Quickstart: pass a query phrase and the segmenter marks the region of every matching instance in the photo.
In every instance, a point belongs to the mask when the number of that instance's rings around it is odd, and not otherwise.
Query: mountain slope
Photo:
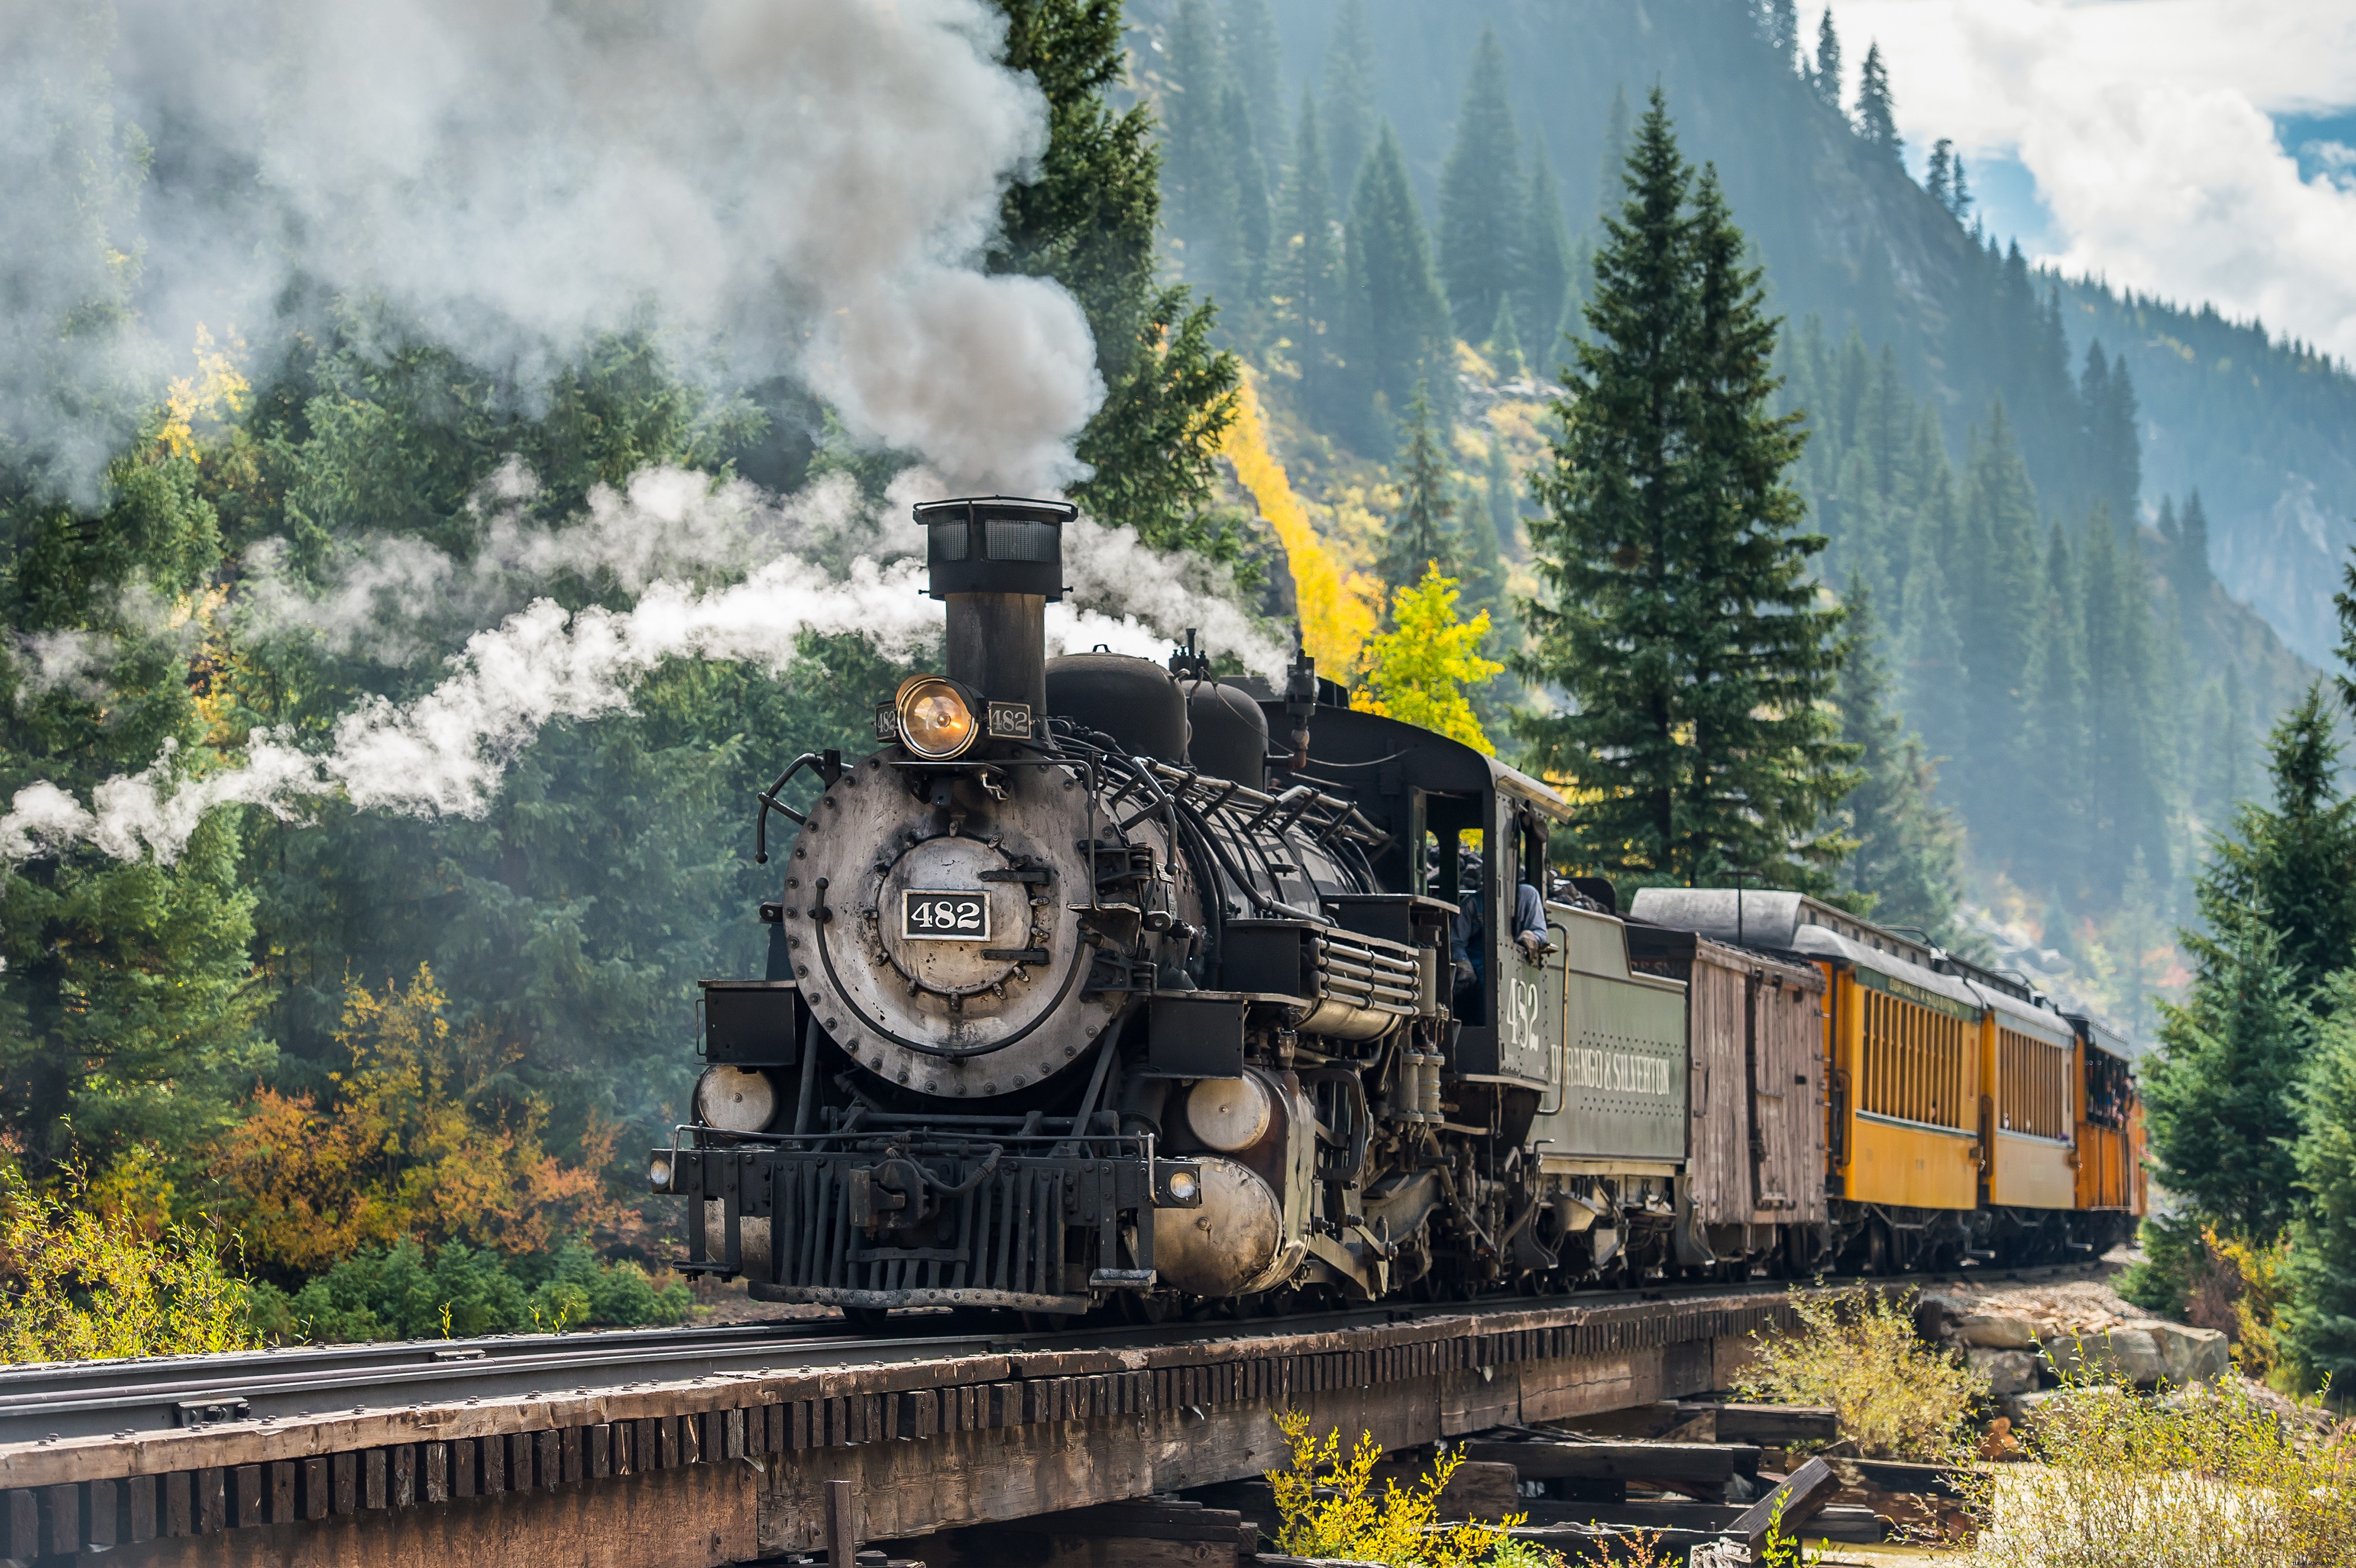
[[[2201,490],[2211,522],[2212,561],[2226,588],[2261,612],[2305,660],[2323,661],[2337,640],[2329,600],[2356,528],[2356,380],[2314,358],[2206,312],[2126,297],[2096,282],[2065,283],[1985,248],[1886,153],[1865,143],[1762,38],[1747,0],[1513,0],[1489,5],[1368,0],[1377,108],[1395,124],[1420,196],[1431,210],[1474,47],[1484,25],[1498,29],[1523,143],[1542,137],[1575,228],[1596,210],[1614,91],[1634,102],[1655,81],[1666,91],[1687,155],[1717,164],[1736,212],[1767,266],[1778,304],[1794,320],[1815,313],[1837,337],[1853,323],[1871,345],[1892,344],[1914,392],[1933,402],[1957,451],[1998,396],[2012,417],[2043,511],[2073,521],[2104,494],[2072,395],[2091,341],[2126,359],[2141,403],[2145,518],[2162,496]],[[1287,102],[1320,81],[1336,5],[1304,0],[1278,12]]]

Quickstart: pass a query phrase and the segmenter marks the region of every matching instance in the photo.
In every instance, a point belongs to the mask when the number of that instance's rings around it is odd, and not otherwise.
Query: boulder
[[[2042,1348],[2062,1377],[2084,1377],[2100,1381],[2116,1380],[2141,1387],[2155,1385],[2169,1375],[2158,1339],[2147,1326],[2124,1326],[2113,1328],[2089,1330],[2081,1335],[2057,1334],[2045,1338]]]
[[[2061,1388],[2032,1391],[2004,1396],[1996,1402],[1999,1412],[2008,1418],[2016,1441],[2032,1428],[2035,1417],[2040,1409],[2074,1397],[2082,1397],[2077,1391]]]
[[[1969,1368],[1987,1379],[1991,1395],[1997,1398],[2029,1391],[2037,1387],[2037,1358],[2029,1351],[1973,1347],[1965,1350],[1965,1361]]]
[[[2027,1318],[2003,1314],[1972,1313],[1950,1320],[1949,1336],[1954,1342],[1966,1347],[2006,1351],[2034,1351],[2040,1344],[2035,1327]]]
[[[2179,1387],[2211,1382],[2226,1375],[2231,1366],[2228,1337],[2220,1331],[2153,1319],[2129,1326],[2150,1334],[2158,1348],[2166,1380]]]

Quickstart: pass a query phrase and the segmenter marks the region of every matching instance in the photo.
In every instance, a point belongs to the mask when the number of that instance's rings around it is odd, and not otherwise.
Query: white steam
[[[265,732],[228,767],[198,767],[174,750],[78,800],[46,781],[20,790],[0,822],[0,865],[84,843],[117,856],[176,857],[208,810],[240,803],[290,816],[329,796],[371,810],[427,815],[483,811],[509,760],[549,723],[617,713],[648,672],[669,658],[731,660],[783,671],[803,633],[859,633],[904,656],[937,630],[905,503],[919,494],[1054,493],[1082,472],[1071,443],[1103,395],[1085,316],[1058,285],[982,270],[1003,192],[1046,148],[1046,108],[1035,86],[994,61],[1003,25],[984,0],[225,0],[34,5],[0,5],[0,462],[38,470],[84,505],[98,499],[103,466],[184,363],[199,323],[243,338],[262,365],[291,335],[322,328],[451,344],[530,407],[598,333],[651,329],[689,372],[729,387],[787,376],[825,400],[853,439],[918,456],[879,514],[841,479],[784,501],[688,471],[650,469],[561,529],[533,522],[531,476],[506,468],[476,499],[477,550],[459,559],[412,537],[364,539],[298,575],[279,546],[253,550],[220,616],[237,638],[313,637],[336,652],[412,664],[478,626],[428,693],[347,713],[321,751]],[[1051,611],[1050,645],[1160,655],[1188,627],[1274,678],[1284,658],[1200,567],[1147,551],[1131,532],[1080,521],[1066,531],[1073,601]],[[18,691],[96,692],[119,648],[111,639],[62,633],[10,647]],[[188,627],[185,610],[125,599],[126,639]],[[544,594],[567,576],[632,607],[567,612]]]
[[[1102,395],[1085,317],[1060,286],[979,270],[1004,189],[1046,146],[1045,106],[1034,85],[993,60],[1002,24],[977,0],[116,0],[111,23],[103,5],[0,6],[0,185],[11,215],[0,236],[0,282],[12,304],[0,353],[0,450],[43,461],[82,500],[94,496],[100,467],[201,322],[238,329],[262,351],[331,298],[382,312],[391,331],[455,345],[532,398],[594,333],[651,326],[691,364],[736,385],[792,374],[830,403],[854,437],[923,455],[957,492],[1051,490],[1078,472],[1068,444]],[[140,177],[133,134],[154,145],[154,176]]]
[[[207,811],[243,804],[291,818],[309,803],[338,795],[362,810],[422,816],[481,814],[509,762],[552,721],[592,720],[626,710],[637,682],[667,659],[730,660],[784,673],[805,634],[861,634],[891,657],[905,658],[940,632],[943,607],[926,596],[921,557],[877,558],[917,542],[904,506],[872,511],[841,477],[780,503],[750,486],[677,469],[648,469],[620,492],[600,488],[583,519],[564,530],[528,529],[510,515],[493,516],[480,557],[463,565],[416,542],[377,542],[315,592],[284,576],[264,575],[250,600],[229,612],[255,628],[313,635],[338,648],[407,657],[423,607],[436,594],[479,604],[558,573],[610,579],[637,593],[631,608],[567,610],[541,597],[466,639],[438,685],[408,703],[373,698],[341,716],[324,751],[304,751],[284,732],[256,735],[241,759],[217,771],[194,772],[171,746],[146,769],[102,783],[87,807],[46,780],[19,790],[0,822],[0,866],[87,843],[115,857],[176,859]],[[1048,607],[1050,652],[1097,648],[1160,659],[1179,631],[1200,627],[1206,644],[1279,679],[1284,654],[1187,562],[1145,549],[1132,532],[1078,520],[1065,531],[1072,600]],[[487,506],[529,498],[533,481],[511,468],[487,493]],[[863,550],[832,575],[807,552],[849,544]],[[755,562],[740,579],[700,587],[680,576],[738,570]]]

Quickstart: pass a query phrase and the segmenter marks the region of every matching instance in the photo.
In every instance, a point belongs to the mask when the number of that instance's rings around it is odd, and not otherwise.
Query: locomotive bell
[[[926,530],[930,596],[947,603],[947,675],[991,703],[1023,704],[1035,724],[1045,713],[1044,605],[1063,598],[1061,529],[1076,515],[1076,508],[1066,502],[996,496],[920,502],[912,510]]]

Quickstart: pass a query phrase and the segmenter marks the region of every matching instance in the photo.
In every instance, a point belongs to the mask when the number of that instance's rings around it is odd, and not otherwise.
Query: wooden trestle
[[[528,1562],[662,1568],[737,1562],[821,1544],[826,1482],[851,1482],[861,1540],[894,1541],[1253,1477],[1284,1462],[1272,1411],[1296,1407],[1349,1440],[1366,1431],[1393,1451],[1505,1423],[1547,1421],[1719,1389],[1730,1384],[1754,1332],[1785,1321],[1786,1297],[1772,1287],[1751,1294],[1662,1293],[1655,1301],[1411,1309],[1381,1325],[1306,1333],[1276,1323],[1165,1331],[1139,1347],[1027,1349],[870,1366],[772,1369],[680,1382],[595,1387],[543,1394],[0,1445],[0,1557],[30,1563],[106,1549],[110,1563],[469,1568]]]

